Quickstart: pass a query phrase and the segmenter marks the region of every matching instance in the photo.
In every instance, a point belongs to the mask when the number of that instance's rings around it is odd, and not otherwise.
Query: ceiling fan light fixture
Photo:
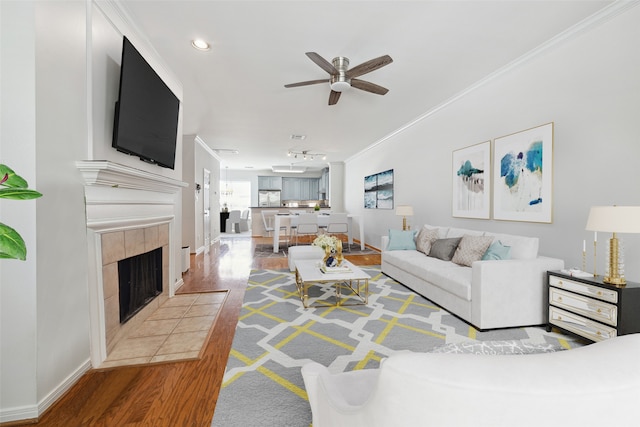
[[[335,105],[338,101],[343,91],[347,91],[352,87],[364,91],[380,95],[384,95],[388,92],[387,88],[378,85],[358,78],[363,75],[372,72],[393,62],[392,58],[388,55],[384,55],[365,62],[349,70],[349,60],[345,57],[336,57],[330,62],[315,52],[306,52],[306,55],[317,65],[330,75],[330,79],[319,79],[288,84],[283,85],[286,88],[291,88],[310,85],[321,84],[329,82],[331,91],[329,96],[328,105]]]
[[[339,92],[343,92],[351,88],[351,84],[345,81],[337,81],[331,83],[330,86],[333,91]]]

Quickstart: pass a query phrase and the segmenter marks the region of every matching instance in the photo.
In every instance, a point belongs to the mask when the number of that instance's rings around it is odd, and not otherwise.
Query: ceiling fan
[[[349,59],[345,57],[337,57],[333,59],[331,63],[315,52],[307,52],[306,55],[315,63],[330,75],[329,79],[314,80],[295,83],[285,85],[285,88],[297,87],[322,83],[330,83],[331,92],[329,98],[328,105],[335,105],[338,101],[342,92],[352,87],[376,94],[383,95],[387,93],[388,89],[370,82],[358,79],[356,78],[362,75],[376,70],[393,62],[392,58],[388,55],[384,55],[365,62],[349,70]]]

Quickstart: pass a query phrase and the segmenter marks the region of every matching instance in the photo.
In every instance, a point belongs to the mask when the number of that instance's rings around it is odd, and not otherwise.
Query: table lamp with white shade
[[[396,215],[398,216],[402,216],[403,218],[403,230],[407,230],[407,222],[406,217],[409,216],[413,216],[413,207],[409,205],[398,205],[396,208]]]
[[[591,207],[587,223],[586,230],[608,232],[614,233],[609,241],[609,249],[608,270],[603,278],[603,282],[615,285],[622,285],[626,284],[624,274],[620,272],[620,262],[619,243],[616,233],[640,233],[640,206],[596,206]]]

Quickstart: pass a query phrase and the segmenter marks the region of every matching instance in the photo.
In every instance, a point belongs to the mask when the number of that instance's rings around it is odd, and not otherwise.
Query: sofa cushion
[[[461,266],[447,261],[448,265],[444,268],[433,269],[425,273],[424,277],[427,281],[436,286],[467,301],[471,301],[471,291],[472,271],[471,267]]]
[[[440,259],[444,261],[450,261],[452,258],[458,245],[461,240],[461,236],[456,238],[451,238],[439,239],[433,242],[431,249],[428,256],[433,257]]]
[[[433,242],[439,238],[439,230],[435,228],[430,228],[424,225],[416,237],[416,249],[426,255],[429,254],[431,247]]]
[[[510,259],[510,255],[511,247],[502,244],[502,242],[498,240],[493,242],[489,247],[483,256],[481,260],[505,260]]]
[[[402,270],[452,294],[467,301],[471,301],[471,290],[472,268],[460,266],[450,262],[427,256],[420,252],[408,250],[406,251],[397,251],[385,252],[383,255],[384,261]]]
[[[494,237],[494,241],[501,241],[503,245],[510,246],[511,248],[510,255],[512,259],[534,259],[538,256],[539,239],[531,237],[503,234],[485,233],[485,235],[491,235]]]
[[[415,236],[415,231],[409,230],[399,230],[389,229],[389,244],[387,250],[415,250],[416,246],[414,238]]]
[[[493,236],[478,236],[464,235],[458,245],[452,258],[452,262],[461,265],[470,267],[473,262],[481,260],[487,249],[493,240]]]

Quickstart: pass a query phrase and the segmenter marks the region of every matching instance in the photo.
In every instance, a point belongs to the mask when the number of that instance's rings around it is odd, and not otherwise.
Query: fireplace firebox
[[[119,298],[120,314],[120,324],[127,323],[126,322],[155,298],[162,293],[163,288],[162,267],[162,249],[161,247],[154,250],[118,261]]]

